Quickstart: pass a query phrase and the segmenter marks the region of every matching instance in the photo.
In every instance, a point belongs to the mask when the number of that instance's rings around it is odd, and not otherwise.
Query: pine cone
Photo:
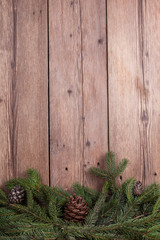
[[[141,195],[143,190],[143,186],[141,182],[139,181],[137,181],[134,186],[133,189],[133,195],[136,196],[140,196]]]
[[[14,204],[15,203],[19,204],[20,203],[24,200],[24,189],[20,186],[16,185],[18,186],[16,186],[10,191],[9,198],[10,203]]]
[[[64,211],[64,219],[71,221],[83,223],[85,219],[85,218],[88,214],[89,210],[89,208],[86,202],[81,196],[76,196],[74,193],[70,198],[69,202],[66,205]]]

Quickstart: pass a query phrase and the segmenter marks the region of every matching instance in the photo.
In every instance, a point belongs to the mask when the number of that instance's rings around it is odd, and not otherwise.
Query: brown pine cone
[[[24,199],[24,189],[20,186],[16,185],[14,188],[12,188],[11,192],[10,190],[9,199],[10,203],[14,203],[13,204],[15,203],[20,204]]]
[[[141,195],[143,190],[143,186],[141,182],[139,181],[137,181],[134,186],[133,189],[133,195],[136,196],[140,196]]]
[[[88,214],[89,210],[89,208],[86,202],[81,196],[76,196],[74,193],[70,198],[69,202],[66,205],[64,211],[64,216],[63,214],[64,219],[71,221],[83,223],[85,219],[85,218]]]

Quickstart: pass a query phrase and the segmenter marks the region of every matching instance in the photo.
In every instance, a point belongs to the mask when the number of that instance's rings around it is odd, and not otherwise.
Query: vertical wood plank
[[[108,38],[108,74],[109,96],[109,142],[110,150],[114,151],[119,161],[124,157],[129,158],[130,160],[130,165],[124,173],[123,177],[134,176],[138,178],[142,176],[143,170],[143,159],[140,155],[140,147],[139,124],[139,100],[137,88],[137,83],[136,79],[140,79],[142,82],[142,67],[139,61],[139,49],[137,41],[137,16],[136,1],[129,0],[129,1],[107,0],[107,5]],[[142,89],[143,92],[143,85],[141,85]]]
[[[145,144],[146,148],[145,161],[145,183],[149,184],[154,181],[160,182],[160,167],[159,163],[160,155],[160,98],[160,69],[159,65],[160,61],[160,27],[159,29],[160,23],[160,1],[143,1],[141,5],[139,2],[139,9],[141,9],[141,15],[143,30],[143,48],[144,82],[144,86],[146,98],[146,106],[145,110],[142,115],[142,118],[146,125]]]
[[[13,177],[21,176],[28,167],[35,167],[40,173],[45,184],[49,183],[48,144],[48,91],[47,54],[47,2],[43,0],[33,1],[26,1],[28,0],[20,1],[17,0],[9,1],[0,0],[0,18],[1,16],[0,27],[2,33],[0,41],[0,66],[1,87],[0,93],[1,103],[1,113],[0,117],[2,133],[0,137],[1,146],[3,150],[0,153],[0,161],[2,166],[1,171],[1,183],[8,178]]]
[[[10,17],[12,14],[11,1],[9,2],[4,1],[0,1],[0,30],[1,34],[0,43],[0,133],[1,131],[0,140],[0,166],[1,164],[0,173],[0,185],[1,187],[8,177],[9,162],[8,155],[8,127],[7,116],[8,100],[7,102],[8,96],[8,80],[10,77],[12,71],[11,70],[10,64],[11,60],[11,53],[10,38],[12,38],[13,33],[11,27],[8,31],[8,26],[12,26],[12,18]]]
[[[82,81],[81,58],[81,37],[80,14],[80,5],[78,0],[72,1],[68,0],[64,1],[55,0],[53,1],[49,0],[49,29],[50,39],[49,43],[50,61],[50,162],[51,184],[59,186],[63,188],[70,188],[73,182],[78,181],[82,183],[83,181],[83,132],[82,109]]]
[[[97,166],[104,167],[104,158],[106,153],[108,149],[108,131],[107,108],[107,75],[106,52],[106,5],[105,0],[81,0],[81,14],[82,36],[82,45],[83,67],[83,86],[84,118],[84,162],[85,166],[84,179],[84,184],[94,188],[100,188],[102,182],[95,178],[90,175],[88,171],[91,166]]]
[[[160,170],[158,166],[158,160],[160,156],[158,130],[160,125],[159,120],[160,111],[158,106],[159,96],[158,92],[159,86],[159,69],[158,64],[160,57],[160,44],[157,40],[160,36],[160,32],[158,27],[160,22],[160,3],[157,1],[131,0],[127,1],[123,0],[107,0],[108,32],[108,39],[109,93],[109,130],[110,148],[117,153],[117,157],[119,160],[124,156],[130,158],[130,165],[123,177],[133,176],[141,180],[147,185],[154,181],[159,179]],[[154,175],[158,170],[158,176]]]

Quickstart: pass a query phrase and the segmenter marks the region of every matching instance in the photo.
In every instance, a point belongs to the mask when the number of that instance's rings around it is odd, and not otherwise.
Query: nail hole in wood
[[[35,15],[35,11],[33,11],[33,15]]]
[[[68,167],[66,167],[65,170],[68,171]]]
[[[157,176],[157,173],[155,171],[154,175]]]
[[[11,68],[13,69],[15,66],[15,62],[13,61],[11,61]]]
[[[122,180],[122,176],[120,174],[120,180]]]
[[[65,144],[63,144],[64,149],[65,148]]]
[[[100,162],[99,163],[98,161],[97,166],[100,166]]]
[[[40,15],[42,12],[42,10],[40,10]]]
[[[103,39],[98,39],[98,44],[103,44]]]
[[[91,144],[89,140],[87,140],[86,145],[86,146],[90,147]]]
[[[72,34],[70,32],[70,38],[72,38]]]
[[[71,88],[70,90],[69,88],[67,91],[69,95],[70,96],[72,92]]]

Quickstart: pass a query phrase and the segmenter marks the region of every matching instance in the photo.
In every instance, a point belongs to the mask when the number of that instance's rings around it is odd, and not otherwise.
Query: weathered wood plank
[[[81,0],[81,14],[82,36],[82,45],[83,67],[83,92],[84,114],[84,162],[85,166],[84,177],[84,184],[96,188],[101,188],[101,182],[93,177],[88,173],[88,169],[92,166],[97,166],[104,167],[104,157],[108,149],[108,131],[107,108],[107,75],[106,52],[106,7],[105,0]]]
[[[55,0],[53,1],[49,1],[49,29],[50,39],[49,43],[50,57],[50,148],[50,162],[51,184],[53,184],[65,188],[70,188],[73,182],[78,181],[83,183],[83,132],[82,109],[82,80],[81,57],[81,36],[80,13],[80,6],[79,1],[72,1],[68,0],[64,1]]]
[[[44,183],[49,183],[48,152],[48,100],[47,63],[48,59],[47,48],[47,4],[45,0],[31,1],[23,0],[25,1],[8,1],[0,0],[0,27],[1,31],[0,48],[0,66],[1,86],[0,90],[1,106],[1,112],[0,116],[1,126],[1,134],[0,138],[1,148],[0,154],[1,172],[1,183],[8,178],[21,176],[27,168],[34,167],[39,170]]]
[[[116,152],[119,160],[124,156],[130,158],[130,165],[123,177],[128,177],[133,176],[143,181],[146,185],[154,181],[159,179],[158,174],[155,178],[154,172],[160,171],[158,165],[158,160],[160,156],[159,145],[159,139],[158,130],[160,125],[159,117],[160,111],[158,107],[159,96],[158,92],[159,86],[159,68],[158,64],[160,57],[160,47],[159,42],[160,32],[159,27],[160,19],[159,15],[160,11],[160,4],[158,1],[150,2],[152,1],[131,0],[127,1],[123,0],[107,0],[108,30],[108,39],[109,93],[109,129],[110,149]]]
[[[139,1],[139,13],[141,15],[143,43],[142,47],[143,49],[144,80],[145,106],[146,106],[142,114],[142,119],[145,125],[146,132],[145,133],[145,168],[145,183],[149,184],[154,181],[160,182],[160,167],[159,163],[160,155],[160,102],[160,49],[160,41],[159,43],[160,35],[160,1],[143,1],[141,5]]]

